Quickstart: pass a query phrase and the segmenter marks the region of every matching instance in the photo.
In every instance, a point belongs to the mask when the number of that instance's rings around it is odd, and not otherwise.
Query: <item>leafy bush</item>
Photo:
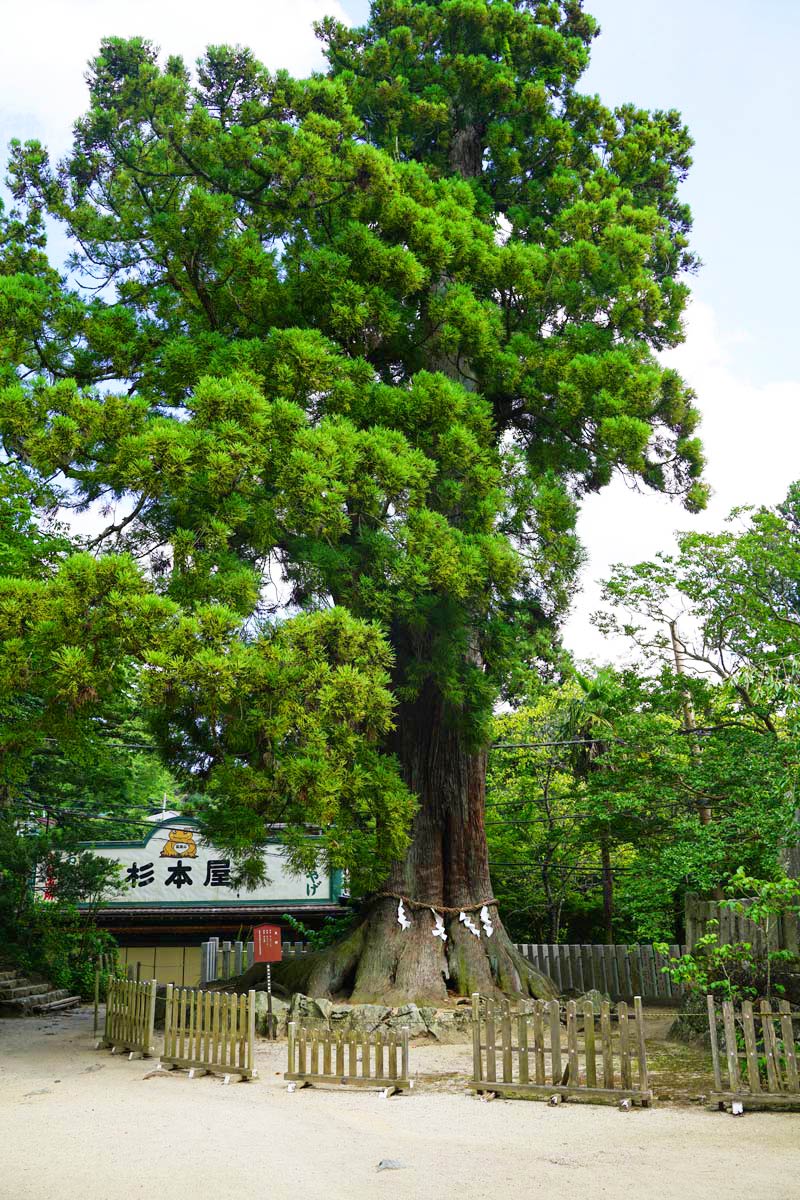
[[[756,950],[748,941],[720,945],[717,939],[718,921],[709,921],[708,926],[709,932],[698,940],[692,952],[677,958],[670,958],[668,972],[673,982],[685,986],[690,993],[705,1001],[704,997],[710,994],[721,1000],[755,999],[774,991],[781,996],[785,988],[775,977],[775,966],[792,962],[793,957],[788,951],[773,951],[768,953]],[[668,954],[668,947],[662,943],[654,947],[662,954]]]
[[[87,997],[93,995],[95,963],[99,954],[113,951],[115,943],[111,936],[94,926],[94,910],[98,901],[116,882],[119,873],[116,866],[80,850],[61,830],[25,829],[7,815],[0,816],[0,943],[4,953],[20,970],[44,976],[56,987]],[[31,883],[45,862],[58,900],[45,900],[34,892]],[[78,902],[88,903],[88,908],[78,908]]]
[[[41,974],[57,988],[64,988],[85,998],[93,996],[95,967],[99,955],[113,952],[116,944],[110,934],[95,928],[90,917],[71,904],[47,901],[35,898],[28,909],[24,942],[20,939],[8,947],[19,969],[28,973]]]
[[[707,1028],[707,995],[736,1002],[774,997],[798,999],[791,991],[796,990],[798,959],[789,950],[769,950],[769,943],[777,923],[782,917],[800,912],[800,881],[786,877],[775,880],[756,879],[739,870],[732,878],[728,891],[736,893],[736,898],[720,902],[723,906],[742,913],[757,927],[761,935],[756,946],[746,940],[721,945],[718,940],[718,921],[709,921],[705,935],[698,939],[691,952],[677,958],[670,958],[667,970],[673,982],[685,986],[686,994],[673,1033],[694,1036],[705,1033]],[[655,945],[658,951],[667,956],[668,948],[664,943]]]
[[[312,951],[323,949],[333,944],[348,932],[352,926],[354,918],[352,912],[347,911],[335,917],[325,917],[322,928],[318,930],[311,929],[295,918],[286,913],[282,914],[282,918],[297,934],[300,939],[308,943]]]

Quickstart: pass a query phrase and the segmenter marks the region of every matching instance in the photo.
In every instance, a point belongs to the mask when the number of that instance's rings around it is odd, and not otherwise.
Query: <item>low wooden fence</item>
[[[726,1101],[750,1106],[800,1104],[800,1083],[798,1072],[795,1026],[800,1019],[800,1012],[792,1012],[788,1002],[780,1001],[775,1010],[767,1000],[762,1000],[756,1012],[751,1002],[743,1001],[738,1012],[731,1001],[721,1002],[721,1019],[713,996],[708,995],[707,1002],[715,1087],[712,1097],[723,1108]]]
[[[474,993],[472,999],[473,1025],[473,1077],[468,1086],[478,1092],[508,1094],[539,1098],[575,1096],[598,1101],[632,1100],[647,1107],[652,1098],[648,1079],[641,997],[635,997],[633,1015],[623,1000],[612,1018],[609,1002],[603,1002],[598,1023],[591,1003],[578,1007],[575,1001],[568,1001],[564,1011],[557,1001],[535,1001],[532,1010],[512,1013],[509,1002],[485,999]]]
[[[201,944],[201,986],[215,981],[225,981],[239,976],[252,966],[254,957],[254,944],[252,940],[247,942],[239,940],[221,942],[219,938],[213,938]],[[283,941],[282,946],[283,959],[307,953],[311,950],[307,943]]]
[[[345,1036],[340,1032],[308,1030],[300,1023],[290,1022],[288,1026],[288,1069],[283,1077],[304,1086],[316,1083],[347,1085],[386,1089],[389,1093],[408,1089],[412,1086],[409,1071],[409,1028],[404,1026],[399,1032],[378,1030],[373,1034],[351,1032]]]
[[[170,984],[166,990],[164,1046],[160,1061],[160,1068],[189,1070],[192,1077],[209,1073],[225,1075],[227,1082],[233,1075],[245,1080],[257,1075],[254,1063],[255,1028],[255,990],[245,996],[232,993],[209,992],[199,989],[177,988]]]
[[[612,1001],[623,1000],[631,1001],[637,995],[648,1001],[678,1002],[683,990],[671,981],[663,969],[668,963],[668,957],[660,956],[650,944],[614,945],[586,944],[539,944],[517,943],[516,948],[534,966],[552,978],[561,993],[572,991],[584,992],[594,989],[610,996]],[[202,943],[201,966],[201,986],[209,982],[224,981],[242,974],[253,963],[253,942],[212,940]],[[283,941],[282,954],[284,959],[310,953],[309,943]],[[687,948],[675,945],[669,947],[670,957],[679,957]]]
[[[625,1000],[631,1002],[636,995],[649,1002],[677,1003],[682,993],[680,986],[673,983],[663,969],[668,965],[668,958],[658,954],[650,944],[614,945],[592,944],[516,944],[516,949],[535,967],[551,978],[561,994],[569,991],[584,992],[595,989],[609,996],[612,1001]],[[686,947],[669,946],[670,957],[679,957]]]
[[[112,1052],[127,1051],[132,1059],[148,1056],[154,1051],[154,1028],[157,979],[145,982],[109,977],[107,987],[104,1032],[98,1046],[110,1047]]]
[[[101,953],[95,961],[94,997],[93,1004],[93,1035],[97,1037],[99,1026],[99,1008],[102,986],[102,975],[114,971],[116,963],[116,955],[111,953]]]

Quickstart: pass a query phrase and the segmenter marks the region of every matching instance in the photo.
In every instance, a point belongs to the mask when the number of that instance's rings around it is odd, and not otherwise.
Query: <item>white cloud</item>
[[[599,606],[599,581],[607,576],[612,562],[639,562],[674,547],[674,530],[719,530],[732,507],[749,504],[774,504],[783,498],[790,483],[800,477],[800,380],[759,384],[741,376],[734,368],[731,348],[747,339],[739,333],[722,333],[710,307],[695,300],[688,312],[686,343],[662,358],[677,370],[696,391],[703,419],[700,431],[708,461],[707,476],[714,492],[707,511],[694,517],[676,503],[650,493],[635,493],[617,480],[606,491],[585,500],[579,522],[579,533],[589,552],[582,591],[578,596],[564,632],[567,646],[581,658],[620,661],[627,657],[627,645],[607,642],[589,623],[590,613]]]
[[[235,43],[249,46],[270,69],[285,67],[299,76],[322,67],[323,61],[311,22],[328,14],[347,20],[339,0],[239,0],[231,6],[212,0],[35,0],[27,5],[16,5],[14,35],[0,39],[0,78],[2,82],[2,106],[0,110],[0,138],[3,148],[11,137],[38,138],[59,155],[68,148],[72,122],[85,110],[87,96],[84,78],[87,61],[96,54],[104,36],[143,36],[160,46],[164,55],[179,54],[192,65],[208,44]]]

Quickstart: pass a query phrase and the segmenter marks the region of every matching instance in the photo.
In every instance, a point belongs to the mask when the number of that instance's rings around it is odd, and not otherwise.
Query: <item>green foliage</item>
[[[299,920],[288,914],[283,914],[281,919],[287,923],[295,932],[302,941],[307,942],[313,951],[324,949],[338,941],[349,932],[353,925],[354,919],[352,912],[345,912],[335,917],[325,917],[321,929],[312,929]]]
[[[113,952],[117,946],[110,934],[96,928],[91,915],[71,904],[36,900],[26,916],[26,940],[24,944],[10,944],[9,948],[20,970],[43,974],[56,988],[63,988],[88,1000],[93,996],[96,964],[99,955]]]
[[[57,987],[64,987],[87,997],[91,992],[95,960],[99,953],[109,951],[115,944],[110,936],[95,929],[93,923],[94,906],[101,897],[111,894],[118,881],[118,868],[90,854],[76,852],[74,837],[59,827],[25,826],[4,810],[0,808],[0,942],[4,951],[22,969],[41,973]],[[32,891],[32,883],[37,877],[41,883],[46,875],[58,899],[46,900]],[[78,910],[79,901],[89,905],[87,909]]]
[[[726,1000],[768,998],[774,993],[784,995],[786,986],[779,980],[782,970],[791,965],[795,957],[790,951],[770,949],[776,922],[783,916],[800,914],[800,880],[784,877],[771,880],[753,878],[740,869],[733,876],[726,890],[735,897],[721,902],[723,906],[744,914],[758,929],[761,936],[756,946],[743,941],[720,945],[718,938],[719,921],[709,921],[707,933],[700,938],[691,952],[677,958],[670,958],[669,973],[673,981],[685,985],[697,1002],[710,993]],[[663,943],[656,947],[663,955],[669,951]]]
[[[441,716],[471,750],[483,749],[498,695],[518,695],[530,664],[558,663],[557,625],[571,598],[581,554],[574,527],[580,497],[607,484],[615,471],[699,507],[705,501],[692,392],[656,355],[681,340],[690,214],[677,195],[692,145],[677,113],[608,108],[577,89],[597,27],[574,3],[380,0],[363,30],[320,24],[331,73],[301,81],[269,72],[246,49],[211,46],[193,76],[178,56],[163,61],[145,39],[105,39],[88,72],[89,102],[65,161],[54,165],[38,142],[12,143],[10,177],[15,208],[0,218],[0,445],[15,469],[63,482],[60,504],[105,515],[106,527],[65,561],[0,580],[0,743],[13,766],[6,786],[20,789],[47,738],[64,752],[119,716],[119,704],[141,707],[178,781],[205,797],[198,809],[213,840],[238,857],[244,882],[255,879],[254,850],[278,827],[297,866],[316,853],[368,880],[403,853],[414,805],[393,752],[393,706],[434,693]],[[63,279],[46,261],[45,221],[59,222],[74,251]],[[594,838],[618,819],[605,809]]]
[[[785,500],[773,508],[737,509],[729,516],[730,530],[717,534],[679,534],[676,555],[658,554],[653,561],[628,566],[618,565],[604,589],[609,608],[595,618],[606,632],[621,632],[636,642],[647,662],[671,660],[675,653],[669,630],[673,626],[684,669],[691,676],[709,677],[723,684],[740,718],[752,727],[775,733],[784,698],[780,693],[780,683],[791,689],[797,655],[800,650],[798,600],[800,577],[800,484],[792,484]]]
[[[19,337],[10,368],[28,367],[35,382],[10,384],[3,396],[3,443],[44,471],[63,470],[81,504],[108,496],[131,506],[123,528],[110,531],[103,545],[158,551],[167,588],[184,604],[217,600],[247,615],[256,603],[270,563],[282,568],[295,602],[309,608],[333,598],[355,615],[384,621],[398,653],[398,690],[415,690],[432,674],[454,710],[478,731],[496,690],[567,599],[578,556],[573,527],[576,495],[607,483],[616,466],[695,500],[698,458],[690,436],[696,420],[689,391],[650,352],[680,339],[688,214],[674,196],[688,161],[689,140],[676,115],[607,110],[574,91],[593,31],[591,19],[565,8],[530,11],[482,1],[467,5],[375,4],[365,31],[324,25],[332,78],[301,81],[270,74],[245,51],[212,47],[193,81],[179,58],[159,66],[154,49],[141,39],[105,41],[89,72],[90,102],[65,168],[54,171],[40,145],[14,145],[10,172],[20,212],[6,255],[16,269],[26,232],[40,210],[62,222],[75,245],[75,278],[114,278],[113,301],[65,288],[55,317],[69,332],[58,340],[45,313],[37,339]],[[481,143],[473,172],[448,151],[464,142],[465,110]],[[476,690],[465,645],[477,636],[492,687]],[[118,395],[95,390],[108,377],[125,383]],[[508,237],[496,237],[500,216],[512,221]]]
[[[338,609],[302,615],[243,637],[238,614],[219,605],[202,605],[187,613],[171,599],[153,595],[132,560],[118,555],[96,558],[73,554],[47,582],[0,580],[0,676],[10,708],[5,737],[16,753],[9,761],[14,771],[54,736],[67,745],[92,737],[94,727],[116,711],[133,663],[138,663],[137,690],[139,701],[153,710],[152,728],[173,767],[191,784],[203,780],[206,800],[201,812],[210,839],[239,858],[244,881],[256,883],[264,867],[260,854],[274,824],[280,827],[292,863],[305,870],[321,857],[332,867],[357,864],[375,873],[402,852],[412,803],[391,759],[376,748],[391,726],[392,702],[388,684],[391,654],[379,629]],[[307,837],[309,825],[321,829],[315,842]],[[36,721],[32,720],[31,697],[37,698]]]
[[[698,939],[693,951],[678,958],[670,957],[668,969],[672,981],[688,989],[690,999],[699,1008],[704,1006],[706,995],[714,995],[717,999],[740,1001],[768,994],[766,958],[755,953],[750,943],[742,942],[719,944],[716,930],[719,922],[709,922],[709,932]],[[662,954],[668,954],[667,943],[655,943],[655,949]]]
[[[496,890],[518,940],[603,940],[611,931],[614,942],[680,940],[685,892],[710,893],[723,886],[742,887],[740,869],[755,877],[772,876],[784,847],[793,843],[797,826],[794,788],[786,789],[787,769],[795,761],[796,745],[781,721],[776,733],[740,725],[731,692],[703,681],[692,682],[696,721],[715,732],[703,739],[701,755],[683,729],[682,679],[665,667],[657,676],[605,669],[559,686],[539,687],[535,701],[495,721],[496,748],[491,751],[487,781],[487,829]],[[704,824],[699,815],[710,804],[714,819]]]

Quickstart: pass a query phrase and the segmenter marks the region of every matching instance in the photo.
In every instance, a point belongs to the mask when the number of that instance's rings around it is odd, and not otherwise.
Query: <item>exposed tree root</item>
[[[410,913],[411,927],[402,931],[396,920],[395,903],[377,900],[363,920],[342,940],[324,950],[287,960],[273,968],[273,977],[282,991],[350,1000],[357,1003],[401,1004],[411,1002],[441,1004],[454,995],[468,996],[477,991],[485,995],[504,994],[549,999],[558,994],[551,979],[534,969],[512,945],[493,907],[492,916],[494,931],[490,939],[483,931],[478,939],[455,917],[445,917],[446,943],[433,935],[434,917],[423,910]],[[254,983],[255,966],[238,984]]]

